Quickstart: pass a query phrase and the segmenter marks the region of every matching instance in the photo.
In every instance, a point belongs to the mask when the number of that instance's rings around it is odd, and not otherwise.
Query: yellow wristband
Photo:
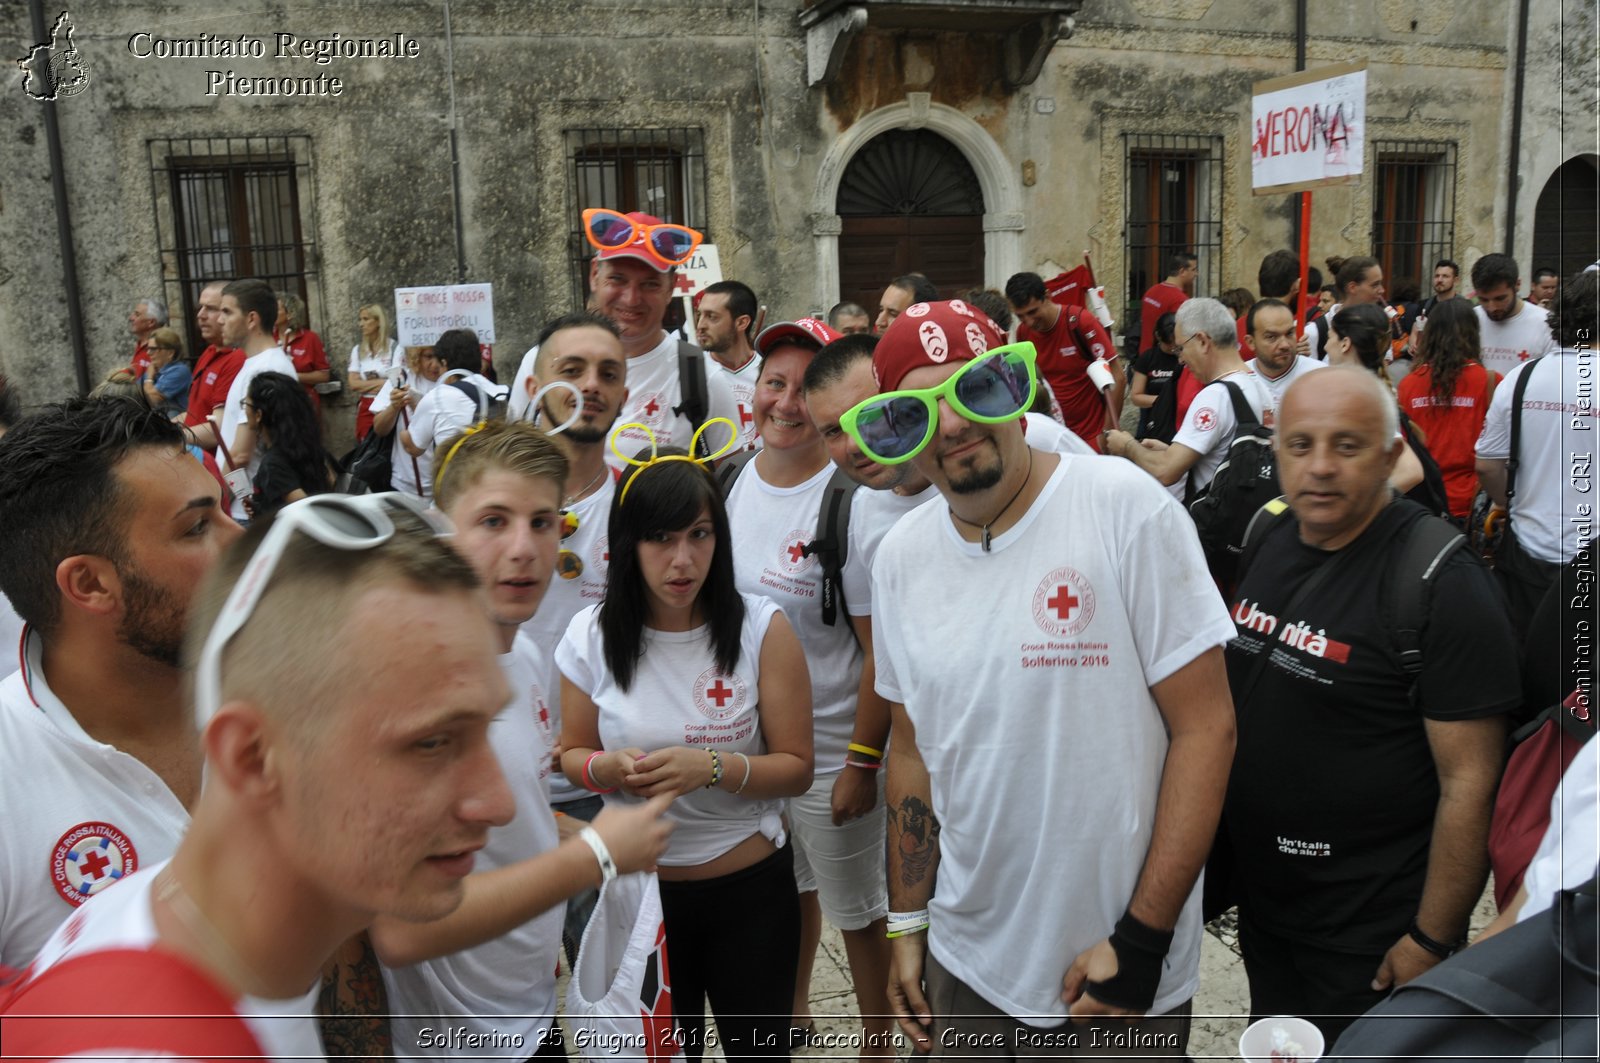
[[[858,753],[881,760],[884,755],[883,751],[859,743],[851,742],[846,748],[851,752]]]

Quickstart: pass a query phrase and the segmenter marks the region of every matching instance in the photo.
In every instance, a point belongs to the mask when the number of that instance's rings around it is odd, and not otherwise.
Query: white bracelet
[[[749,758],[741,752],[733,751],[733,755],[739,756],[744,764],[744,774],[740,784],[733,792],[734,796],[742,793],[750,780],[751,772],[751,766]]]
[[[597,859],[602,876],[602,885],[611,881],[617,877],[618,869],[604,841],[592,826],[585,826],[577,836],[588,845]]]

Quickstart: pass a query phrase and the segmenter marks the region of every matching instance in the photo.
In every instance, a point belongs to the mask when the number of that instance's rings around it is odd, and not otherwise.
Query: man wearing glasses
[[[1272,426],[1275,405],[1269,387],[1244,365],[1237,343],[1237,325],[1231,313],[1217,300],[1201,298],[1187,301],[1177,310],[1175,336],[1181,361],[1207,385],[1195,398],[1170,446],[1153,439],[1138,440],[1121,430],[1107,432],[1103,452],[1126,458],[1161,482],[1180,502],[1191,503],[1209,487],[1236,434],[1238,421],[1228,382],[1236,386],[1260,423]]]
[[[1073,1053],[1133,1044],[1150,1054],[1183,1055],[1197,982],[1201,925],[1197,879],[1214,833],[1233,748],[1233,722],[1221,651],[1234,629],[1208,578],[1192,522],[1170,496],[1125,464],[1028,448],[1019,421],[1039,388],[1032,344],[1007,345],[985,316],[961,302],[914,305],[884,333],[872,364],[884,392],[845,412],[840,423],[866,455],[885,465],[911,461],[943,497],[901,518],[881,543],[872,573],[878,692],[892,704],[887,784],[892,1003],[902,1028],[920,1049],[1007,1056]]]

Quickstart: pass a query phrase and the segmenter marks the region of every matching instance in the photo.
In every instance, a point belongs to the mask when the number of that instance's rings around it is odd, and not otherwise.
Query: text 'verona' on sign
[[[1355,181],[1363,171],[1366,116],[1366,65],[1364,61],[1320,68],[1256,83],[1252,97],[1252,190],[1257,194],[1292,192]]]

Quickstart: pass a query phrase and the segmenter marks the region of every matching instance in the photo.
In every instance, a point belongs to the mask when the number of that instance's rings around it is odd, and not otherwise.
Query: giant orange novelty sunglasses
[[[654,258],[669,266],[682,264],[690,258],[703,240],[702,234],[686,226],[672,223],[648,224],[638,222],[617,211],[603,208],[590,208],[583,211],[584,232],[591,245],[600,250],[617,250],[640,242]]]

